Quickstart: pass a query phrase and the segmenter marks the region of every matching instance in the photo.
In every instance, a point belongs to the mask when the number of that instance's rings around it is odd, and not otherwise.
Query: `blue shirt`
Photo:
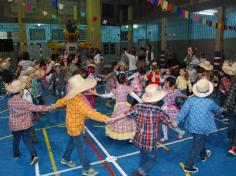
[[[213,117],[213,112],[215,113],[219,113],[221,112],[221,108],[212,100],[208,98],[204,98],[193,96],[186,101],[183,106],[176,118],[176,120],[177,124],[178,124],[183,121],[184,121],[186,130],[187,130],[191,133],[200,134],[207,134],[212,132],[216,130],[216,125]]]

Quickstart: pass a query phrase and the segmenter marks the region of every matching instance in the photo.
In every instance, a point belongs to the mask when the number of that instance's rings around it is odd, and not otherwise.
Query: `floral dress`
[[[179,97],[186,97],[185,95],[181,93],[178,89],[173,90],[175,91],[168,91],[166,97],[164,99],[164,106],[163,104],[162,109],[170,118],[171,119],[175,119],[175,118],[179,111],[179,108],[176,103],[176,98]]]
[[[130,118],[124,118],[107,125],[106,128],[106,134],[113,139],[119,140],[123,140],[132,139],[135,134],[136,126],[135,120]],[[112,116],[113,117],[115,117],[121,114],[126,112],[130,109],[130,105],[127,101],[127,97],[133,90],[133,88],[125,85],[119,85],[116,89],[112,90],[112,92],[116,99],[116,102]]]

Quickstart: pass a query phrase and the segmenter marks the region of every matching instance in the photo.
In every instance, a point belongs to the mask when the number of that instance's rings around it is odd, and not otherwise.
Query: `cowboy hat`
[[[234,63],[230,63],[229,61],[225,61],[223,64],[222,69],[226,74],[231,75],[236,75],[236,62]]]
[[[92,63],[89,63],[87,66],[87,68],[90,67],[96,68],[96,65]]]
[[[214,86],[213,83],[212,83],[206,79],[202,79],[200,80],[196,83],[193,86],[192,90],[194,95],[200,97],[206,97],[210,95],[213,91],[214,90]]]
[[[205,61],[199,64],[199,66],[205,70],[208,71],[212,71],[213,70],[213,66],[209,61]]]
[[[23,81],[21,82],[25,82],[24,83],[29,85],[31,83],[32,79],[30,76],[24,75],[25,76],[20,76],[18,80]]]
[[[62,66],[58,63],[57,63],[53,66],[57,67],[61,67]]]
[[[157,102],[161,100],[165,97],[167,93],[163,90],[158,90],[158,86],[154,85],[150,85],[145,88],[145,92],[142,97],[143,102],[151,103],[153,102]]]
[[[125,68],[127,67],[126,63],[122,61],[120,61],[116,64],[119,66],[121,66]]]
[[[10,65],[10,60],[12,59],[8,58],[6,59],[1,60],[0,64],[0,68],[3,69],[8,69]]]
[[[35,71],[36,73],[36,69],[33,67],[32,66],[28,67],[25,71],[24,74],[28,76],[34,73]]]
[[[78,74],[76,75],[75,75],[68,80],[68,83],[69,87],[70,87],[66,96],[67,99],[71,99],[73,98],[80,93],[95,87],[97,83],[98,82],[94,79],[89,78],[85,79],[80,75]]]
[[[10,93],[18,93],[24,89],[26,85],[23,81],[19,80],[14,80],[12,83],[8,84],[4,84],[6,91]]]
[[[50,67],[54,67],[56,65],[54,61],[51,61],[49,64]]]

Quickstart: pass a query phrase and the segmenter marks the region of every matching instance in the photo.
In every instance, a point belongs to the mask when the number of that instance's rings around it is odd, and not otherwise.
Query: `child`
[[[123,73],[119,73],[117,77],[117,80],[118,84],[116,88],[117,89],[112,90],[110,94],[96,94],[104,98],[110,98],[114,97],[116,98],[116,102],[113,113],[112,112],[112,117],[115,117],[129,110],[130,106],[130,105],[127,101],[127,97],[129,94],[135,99],[139,102],[143,101],[133,92],[133,88],[126,85],[125,82],[125,74]],[[110,138],[118,140],[123,140],[132,139],[134,135],[136,125],[133,119],[129,119],[125,118],[113,123],[106,126],[106,133]]]
[[[166,78],[166,79],[164,84],[165,90],[167,93],[167,94],[164,99],[164,105],[162,106],[162,110],[169,116],[171,123],[174,123],[175,125],[175,120],[177,113],[178,115],[179,110],[178,106],[176,104],[176,98],[179,97],[188,98],[177,89],[175,89],[175,79],[171,77]],[[164,137],[160,139],[160,142],[164,142],[168,140],[168,129],[166,125],[162,124],[162,128],[164,136]],[[182,139],[185,133],[185,131],[183,131],[178,127],[176,128],[174,128],[174,129],[178,134],[177,139]],[[171,126],[169,126],[169,127],[173,129]]]
[[[136,130],[135,135],[133,139],[133,144],[139,148],[140,152],[140,162],[138,170],[131,175],[135,176],[146,176],[151,169],[156,165],[158,157],[158,151],[157,153],[158,145],[158,124],[161,119],[164,123],[168,124],[168,116],[162,111],[160,107],[156,106],[157,102],[163,99],[166,95],[165,91],[161,90],[157,90],[157,85],[150,85],[146,87],[145,92],[142,98],[143,104],[138,104],[131,108],[129,112],[116,117],[111,120],[114,121],[125,117],[134,119],[136,123]],[[110,122],[113,123],[115,122]]]
[[[193,96],[186,101],[176,118],[176,125],[183,121],[185,122],[185,127],[193,136],[193,142],[191,151],[185,163],[184,171],[194,173],[198,172],[198,168],[194,166],[194,160],[198,155],[202,159],[200,160],[205,161],[209,158],[211,154],[211,150],[206,150],[205,145],[207,135],[212,132],[216,131],[216,125],[213,117],[213,113],[220,113],[221,109],[212,99],[206,98],[213,92],[214,88],[212,83],[206,79],[202,79],[195,83],[193,87],[193,92],[194,96]]]
[[[7,85],[6,83],[5,88],[8,92],[13,94],[13,98],[12,96],[8,101],[9,115],[9,124],[13,134],[13,155],[14,159],[18,159],[21,155],[19,149],[20,142],[21,138],[22,138],[30,153],[31,157],[31,163],[29,164],[34,165],[37,161],[38,159],[36,151],[30,137],[30,130],[33,125],[32,120],[32,112],[41,111],[49,111],[53,109],[51,106],[37,106],[27,101],[22,98],[23,94],[23,91],[25,87],[25,83],[19,80],[14,80],[11,84]]]
[[[226,69],[225,71],[223,67],[219,72],[218,77],[219,75],[219,91],[220,101],[220,105],[223,106],[224,104],[225,98],[228,94],[230,90],[231,84],[230,75],[226,74],[228,73]]]
[[[71,155],[74,148],[76,147],[78,151],[78,155],[83,167],[82,175],[89,175],[94,176],[98,174],[97,170],[92,169],[88,160],[86,151],[85,144],[82,134],[81,134],[84,128],[85,117],[88,117],[94,120],[108,123],[110,121],[108,117],[97,112],[91,108],[87,105],[83,98],[82,92],[91,89],[95,87],[97,83],[97,81],[93,79],[83,79],[82,76],[77,74],[71,77],[68,81],[68,91],[66,97],[58,100],[53,106],[57,108],[66,106],[66,126],[69,137],[69,142],[67,146],[66,150],[61,161],[62,164],[65,164],[71,167],[77,166],[71,161]]]
[[[223,107],[225,107],[222,109],[225,109],[227,113],[227,117],[229,118],[229,127],[228,131],[229,145],[228,153],[233,156],[236,156],[236,97],[236,63],[228,64],[230,63],[225,62],[223,65],[222,69],[229,75],[231,76],[231,86],[227,97]]]
[[[32,90],[31,92],[34,98],[37,99],[37,104],[42,105],[44,104],[44,102],[42,94],[42,88],[41,79],[44,75],[43,71],[41,69],[37,69],[32,75],[31,78],[32,76]]]
[[[55,68],[56,72],[52,74],[52,76],[50,82],[54,85],[55,89],[56,97],[57,95],[60,99],[61,98],[65,96],[65,88],[66,84],[65,75],[64,71],[61,70],[61,66],[58,62],[56,65],[55,63]]]
[[[161,85],[160,80],[160,73],[158,69],[158,66],[156,61],[152,61],[151,66],[151,70],[145,77],[145,79],[150,83],[148,84],[153,84],[159,86]]]
[[[177,78],[176,82],[176,86],[178,90],[180,90],[183,94],[188,95],[188,91],[190,94],[192,91],[192,85],[188,75],[188,73],[186,69],[187,68],[180,68],[179,74],[180,74]]]

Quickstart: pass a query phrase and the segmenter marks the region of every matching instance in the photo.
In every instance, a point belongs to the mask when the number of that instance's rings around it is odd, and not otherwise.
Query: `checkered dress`
[[[144,150],[149,152],[150,151],[156,150],[158,146],[157,142],[158,140],[158,124],[159,120],[161,120],[166,123],[166,119],[168,118],[168,115],[163,112],[160,107],[150,104],[138,104],[132,108],[127,114],[127,117],[135,119],[136,123],[136,132],[134,137],[133,140],[134,145]]]

